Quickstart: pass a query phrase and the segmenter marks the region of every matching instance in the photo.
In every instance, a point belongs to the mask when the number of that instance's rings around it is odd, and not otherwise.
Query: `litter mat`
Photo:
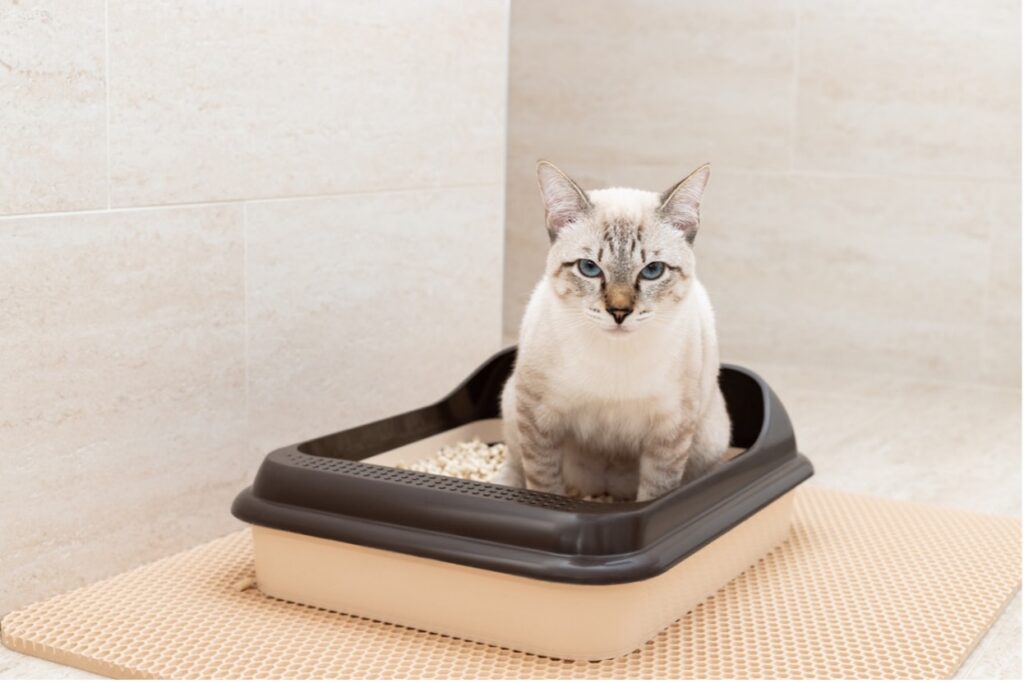
[[[103,675],[126,678],[661,678],[944,678],[952,675],[1015,593],[1020,583],[1020,521],[804,487],[797,491],[791,532],[786,542],[635,652],[598,662],[557,660],[278,600],[256,590],[251,532],[246,530],[7,615],[0,625],[3,643],[11,649]]]

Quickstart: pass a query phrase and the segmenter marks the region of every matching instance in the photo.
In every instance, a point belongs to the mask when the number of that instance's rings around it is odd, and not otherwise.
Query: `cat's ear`
[[[542,160],[537,164],[537,174],[541,195],[545,205],[545,215],[548,234],[553,243],[559,232],[567,225],[579,219],[590,207],[590,203],[584,191],[570,178],[550,162]]]
[[[661,198],[662,202],[659,211],[664,218],[683,233],[688,242],[692,243],[698,231],[700,219],[700,205],[710,173],[710,164],[704,164],[694,171],[684,179],[662,194]]]

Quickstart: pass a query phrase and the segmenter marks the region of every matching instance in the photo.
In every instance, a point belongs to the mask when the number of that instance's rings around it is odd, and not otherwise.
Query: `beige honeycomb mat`
[[[118,677],[221,678],[799,678],[930,678],[951,676],[1019,587],[1020,577],[1020,521],[805,488],[798,495],[794,529],[789,541],[640,650],[618,659],[594,663],[553,660],[274,600],[251,588],[252,560],[249,531],[244,531],[8,615],[1,624],[3,643],[9,648],[105,675]]]

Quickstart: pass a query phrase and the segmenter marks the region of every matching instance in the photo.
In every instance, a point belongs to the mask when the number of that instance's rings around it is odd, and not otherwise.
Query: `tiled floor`
[[[751,362],[742,364],[755,368],[772,385],[783,400],[796,427],[800,449],[811,457],[816,467],[816,485],[994,514],[1021,516],[1021,404],[1019,391],[985,386],[957,384]],[[1021,678],[1021,602],[1018,594],[961,669],[958,678]],[[82,672],[0,649],[0,678],[64,678],[87,677]]]

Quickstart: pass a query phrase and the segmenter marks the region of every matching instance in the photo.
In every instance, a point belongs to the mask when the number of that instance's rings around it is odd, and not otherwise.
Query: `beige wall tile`
[[[255,460],[271,449],[431,403],[445,395],[500,346],[501,190],[497,187],[365,194],[303,200],[260,202],[247,205],[247,247],[251,455]]]
[[[814,0],[802,3],[800,22],[799,86],[796,161],[799,170],[993,177],[1020,177],[1020,3],[1015,0],[983,0],[975,3],[956,0]]]
[[[104,1],[98,0],[63,2],[33,0],[20,3],[0,2],[0,214],[56,211],[105,207],[107,202],[106,145]]]
[[[245,406],[243,260],[241,206],[135,211],[0,220],[0,318],[4,321],[0,344],[0,491],[4,532],[0,536],[0,612],[183,548],[236,526],[227,509],[244,473]]]
[[[807,364],[971,380],[978,380],[988,258],[988,187],[981,183],[879,179],[783,178],[766,180],[719,174],[717,192],[708,207],[703,275],[718,306],[723,347],[731,354]]]
[[[112,195],[114,206],[338,193],[346,191],[499,182],[503,163],[507,6],[500,0],[463,3],[454,0],[321,3],[210,3],[197,0],[150,2],[110,1]]]
[[[729,2],[668,2],[656,0],[572,0],[568,1],[518,0],[512,4],[510,51],[509,156],[552,159],[556,164],[575,162],[682,163],[694,166],[706,161],[764,169],[789,167],[794,49],[795,8],[789,0]]]
[[[615,169],[619,175],[608,183],[629,184],[628,172],[639,164],[665,169],[665,177],[677,179],[703,162],[763,169],[789,168],[796,11],[794,2],[684,3],[652,0],[544,2],[540,0],[516,0],[512,5],[510,39],[504,338],[514,340],[526,300],[541,272],[547,246],[534,172],[537,159],[546,157],[586,182],[590,172]],[[606,184],[598,176],[591,187]]]
[[[503,339],[510,344],[517,338],[520,321],[533,287],[542,274],[549,243],[544,225],[543,208],[534,174],[535,161],[520,157],[515,159],[510,155],[506,191],[506,209],[503,328]],[[575,166],[564,166],[565,171],[572,174]]]
[[[994,184],[991,191],[990,224],[991,239],[982,366],[983,379],[1019,389],[1021,374],[1021,188],[1018,182]]]

